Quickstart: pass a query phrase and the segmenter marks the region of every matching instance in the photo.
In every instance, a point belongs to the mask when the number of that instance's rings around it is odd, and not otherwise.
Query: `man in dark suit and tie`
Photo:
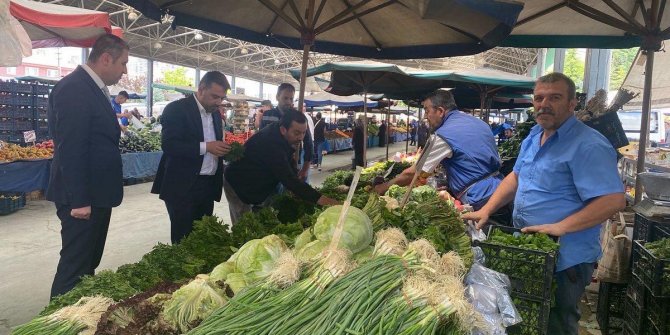
[[[176,244],[192,231],[193,221],[203,216],[213,214],[214,201],[220,201],[222,193],[223,175],[224,166],[222,156],[230,151],[230,146],[223,141],[222,121],[218,108],[230,88],[230,84],[221,72],[215,71],[207,73],[202,77],[197,92],[190,96],[171,103],[166,106],[161,118],[162,130],[162,145],[163,153],[151,192],[157,194],[165,202],[171,223],[171,243]]]
[[[58,82],[49,96],[48,122],[55,148],[46,199],[55,203],[58,217],[61,222],[62,247],[59,262],[51,291],[51,298],[65,293],[75,286],[83,275],[93,275],[102,257],[112,209],[120,204],[123,196],[122,165],[119,147],[120,128],[115,113],[110,104],[107,86],[116,84],[126,71],[129,47],[127,43],[112,34],[102,36],[95,42],[86,64],[82,65]]]

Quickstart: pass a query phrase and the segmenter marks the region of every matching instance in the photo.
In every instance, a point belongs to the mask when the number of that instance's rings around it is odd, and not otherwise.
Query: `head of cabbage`
[[[342,235],[338,246],[349,249],[352,253],[356,253],[369,246],[373,238],[373,231],[372,224],[368,216],[360,209],[350,206],[344,221]],[[332,206],[322,212],[317,219],[316,223],[313,230],[314,234],[319,241],[331,241],[343,206],[342,205]]]

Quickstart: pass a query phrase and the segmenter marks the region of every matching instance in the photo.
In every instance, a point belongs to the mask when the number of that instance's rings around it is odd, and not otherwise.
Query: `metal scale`
[[[643,215],[649,218],[658,218],[670,221],[670,173],[665,173],[645,172],[640,174],[640,181],[647,197],[645,198],[633,207],[634,211]]]

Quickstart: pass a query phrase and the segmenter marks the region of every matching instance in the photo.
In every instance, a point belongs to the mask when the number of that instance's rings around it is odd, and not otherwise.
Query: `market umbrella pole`
[[[641,200],[642,192],[642,184],[638,174],[644,172],[646,156],[646,148],[649,136],[649,117],[651,106],[651,93],[652,81],[653,65],[655,52],[648,48],[646,54],[645,75],[645,79],[643,95],[641,127],[636,171],[637,171],[635,186],[635,195],[634,204],[638,204]],[[659,122],[663,122],[660,119]]]
[[[364,108],[364,112],[363,125],[364,123],[363,132],[363,140],[364,144],[363,149],[363,166],[367,168],[367,159],[366,155],[367,151],[367,135],[368,135],[367,131],[368,127],[367,118],[367,92],[364,92],[364,105],[363,103]]]
[[[391,129],[390,118],[391,100],[389,99],[388,101],[389,103],[387,111],[386,120],[386,131],[385,135],[386,139],[386,160],[388,160],[389,152],[389,134]]]
[[[411,137],[410,128],[410,107],[408,104],[407,109],[407,120],[406,129],[407,133],[406,140],[406,155],[408,152],[409,141]]]

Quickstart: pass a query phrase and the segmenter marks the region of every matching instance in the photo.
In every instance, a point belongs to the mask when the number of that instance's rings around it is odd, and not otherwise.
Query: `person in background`
[[[193,221],[207,215],[213,215],[214,201],[220,201],[222,193],[224,167],[222,156],[230,151],[230,146],[223,141],[223,127],[219,107],[231,87],[224,74],[217,71],[210,71],[203,76],[196,92],[192,95],[170,103],[166,107],[161,117],[162,131],[161,135],[163,152],[152,188],[150,193],[159,194],[160,199],[164,201],[171,221],[171,242],[177,244],[193,230]]]
[[[423,149],[425,146],[428,138],[429,130],[429,126],[428,126],[426,121],[420,121],[419,124],[417,131],[418,143],[418,148],[419,148]]]
[[[670,143],[670,116],[665,116],[664,120],[666,132],[665,133],[665,142],[666,144]]]
[[[269,110],[274,109],[270,100],[264,100],[260,103],[262,104],[257,108],[256,113],[254,116],[254,123],[255,129],[260,129],[260,127],[264,113]]]
[[[129,98],[128,92],[124,91],[120,91],[115,97],[110,100],[112,107],[114,110],[121,126],[127,127],[129,124],[129,118],[133,115],[126,110],[124,112],[122,109],[122,104],[126,102]]]
[[[434,134],[431,139],[432,145],[420,174],[426,179],[440,164],[447,175],[448,185],[447,190],[451,196],[464,204],[469,204],[476,210],[482,207],[488,200],[502,180],[502,176],[498,173],[501,163],[494,137],[488,125],[479,119],[459,111],[451,92],[446,90],[437,90],[426,97],[423,102],[426,117]],[[379,185],[374,189],[380,194],[385,192],[393,183],[404,187],[411,182],[415,173],[415,168],[411,167],[389,182]]]
[[[416,145],[417,127],[417,123],[414,121],[413,120],[410,124],[410,145],[412,146]]]
[[[378,134],[379,138],[379,142],[378,146],[380,147],[384,147],[386,146],[387,138],[387,126],[386,121],[382,120],[380,125],[379,128]]]
[[[363,154],[365,145],[364,140],[365,140],[364,133],[365,129],[362,119],[358,118],[355,123],[352,139],[353,144],[354,156],[354,166],[352,166],[352,170],[356,166],[360,166],[365,167],[365,164]]]
[[[266,206],[272,196],[276,192],[277,184],[282,184],[284,188],[303,200],[320,205],[334,205],[340,202],[322,195],[312,187],[298,177],[296,165],[294,159],[294,145],[302,141],[307,131],[307,120],[305,114],[291,108],[286,110],[279,122],[270,125],[262,129],[244,144],[244,155],[241,159],[230,164],[225,172],[224,189],[228,202],[233,226],[241,218],[243,214],[251,211],[255,208]]]
[[[288,83],[283,83],[278,86],[276,97],[278,103],[277,107],[264,112],[261,121],[259,128],[261,130],[266,127],[279,121],[283,115],[285,111],[292,108],[295,92],[295,87]],[[313,144],[312,137],[310,132],[305,132],[305,136],[301,143],[296,143],[296,150],[305,162],[309,162],[312,160],[313,150]],[[303,164],[298,174],[299,178],[303,180],[306,180],[309,169],[309,164]],[[309,150],[304,150],[304,154],[302,156],[298,150],[301,144],[305,149],[309,148]],[[300,162],[296,161],[296,165]]]
[[[93,275],[102,258],[112,210],[122,202],[123,194],[122,163],[119,147],[120,131],[118,122],[111,116],[115,112],[109,102],[109,92],[107,86],[116,84],[127,71],[129,45],[119,37],[109,34],[98,38],[92,48],[87,61],[57,83],[49,95],[48,112],[49,131],[54,141],[54,153],[46,195],[46,199],[55,203],[58,218],[61,222],[61,236],[62,246],[57,269],[50,294],[51,298],[68,292],[86,275]]]
[[[326,139],[325,138],[325,132],[326,124],[322,117],[322,115],[319,111],[316,115],[316,120],[314,132],[314,145],[316,153],[316,168],[321,171],[322,162],[323,158],[323,152]]]
[[[486,205],[476,212],[463,214],[464,219],[477,221],[480,228],[487,222],[490,213],[514,200],[513,224],[525,233],[544,233],[560,238],[560,247],[554,278],[556,284],[555,305],[550,309],[548,334],[561,334],[578,335],[580,314],[578,305],[586,286],[590,284],[595,265],[601,254],[600,232],[602,223],[625,207],[624,189],[617,168],[616,152],[608,140],[598,132],[575,118],[574,111],[577,102],[574,82],[562,73],[552,73],[538,78],[534,87],[533,103],[537,123],[523,142],[513,171],[503,181]]]

